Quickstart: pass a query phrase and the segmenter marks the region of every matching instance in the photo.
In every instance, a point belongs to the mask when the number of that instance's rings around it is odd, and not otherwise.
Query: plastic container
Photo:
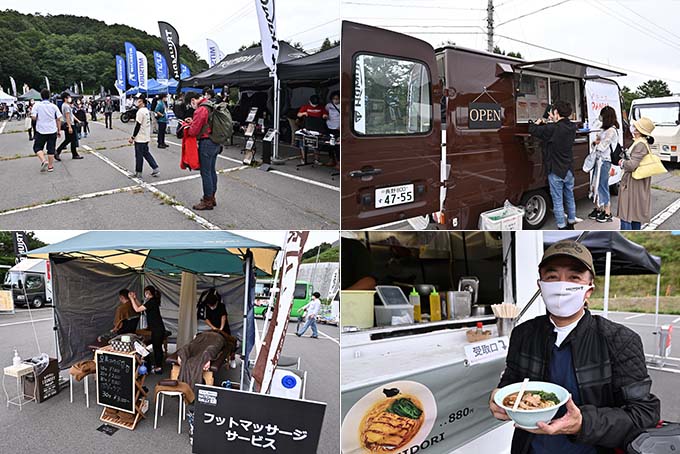
[[[479,220],[479,230],[493,231],[506,230],[514,231],[521,230],[523,225],[524,209],[506,203],[506,206],[496,209],[481,213]]]
[[[421,302],[419,294],[414,287],[409,295],[409,302],[413,307],[413,315],[415,323],[420,323],[422,319],[421,314]]]
[[[405,305],[383,306],[375,306],[375,320],[377,326],[392,326],[412,324],[414,321],[414,306],[403,304]]]
[[[430,320],[433,322],[437,321],[441,321],[442,317],[441,304],[440,296],[438,292],[434,289],[430,294],[429,298],[430,300]]]
[[[342,326],[354,326],[358,328],[370,328],[374,326],[374,290],[345,290],[341,292],[341,301],[340,305],[341,321]]]

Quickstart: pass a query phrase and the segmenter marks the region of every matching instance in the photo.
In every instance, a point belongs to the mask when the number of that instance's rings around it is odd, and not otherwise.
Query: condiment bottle
[[[440,296],[434,288],[429,297],[430,299],[430,317],[431,321],[441,321],[441,305]]]
[[[409,295],[409,303],[413,305],[413,309],[414,321],[418,323],[422,322],[421,311],[421,305],[420,296],[414,287]]]
[[[476,334],[481,335],[483,334],[483,323],[481,322],[477,322],[476,326],[477,330],[476,329]]]

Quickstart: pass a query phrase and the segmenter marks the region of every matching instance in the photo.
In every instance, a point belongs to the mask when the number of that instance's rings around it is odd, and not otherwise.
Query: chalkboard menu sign
[[[240,454],[256,454],[273,451],[282,454],[316,453],[326,407],[325,403],[285,398],[198,384],[196,388],[196,406],[194,424],[193,454],[211,454],[217,452],[236,452]]]
[[[97,381],[97,404],[131,413],[135,413],[135,389],[136,361],[134,354],[127,354],[108,351],[96,350],[96,357]]]

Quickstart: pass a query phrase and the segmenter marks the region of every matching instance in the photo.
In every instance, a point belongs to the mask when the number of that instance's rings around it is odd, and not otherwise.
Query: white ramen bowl
[[[569,392],[564,388],[558,385],[552,383],[539,381],[529,381],[526,386],[525,391],[541,391],[553,393],[559,398],[560,403],[551,407],[533,410],[514,410],[510,407],[503,405],[503,400],[509,395],[519,391],[522,386],[522,382],[511,384],[499,389],[494,396],[494,403],[505,410],[508,415],[519,427],[527,429],[538,429],[537,423],[542,422],[547,423],[551,421],[560,407],[566,403],[569,398]]]

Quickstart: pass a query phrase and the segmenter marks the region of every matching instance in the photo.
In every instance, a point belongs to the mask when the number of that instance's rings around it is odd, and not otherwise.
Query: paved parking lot
[[[30,229],[48,228],[55,229],[198,229],[202,228],[275,229],[339,229],[339,180],[332,169],[320,166],[296,168],[295,150],[282,147],[282,155],[292,158],[284,165],[276,166],[267,172],[243,164],[239,138],[233,147],[227,147],[219,157],[217,164],[218,178],[217,207],[211,211],[196,211],[191,208],[202,196],[199,172],[179,169],[181,143],[173,134],[168,136],[169,149],[157,149],[154,138],[149,146],[161,170],[160,177],[152,177],[147,163],[141,178],[134,178],[134,148],[126,142],[134,128],[132,123],[124,124],[115,116],[113,122],[114,130],[106,129],[101,122],[90,122],[91,135],[81,140],[80,152],[86,158],[78,161],[71,159],[68,150],[62,154],[62,162],[56,162],[53,173],[40,173],[38,159],[33,156],[32,145],[23,129],[23,121],[0,122],[0,229]]]
[[[140,422],[134,431],[120,429],[111,437],[95,430],[103,423],[99,419],[103,407],[97,406],[95,388],[90,381],[90,408],[86,408],[82,382],[74,384],[74,402],[70,404],[68,388],[41,404],[30,403],[20,411],[15,405],[6,409],[4,393],[0,392],[0,426],[4,435],[1,453],[49,452],[72,453],[96,452],[105,453],[142,451],[151,454],[190,453],[188,422],[184,422],[181,435],[177,433],[177,399],[166,399],[166,415],[158,419],[158,429],[153,429],[153,406],[147,419]],[[291,322],[282,355],[301,357],[301,368],[308,371],[307,399],[326,402],[327,406],[318,453],[323,454],[337,454],[339,450],[340,403],[339,398],[339,327],[319,325],[320,338],[316,340],[308,337],[297,338],[294,334],[295,323]],[[17,309],[16,315],[0,314],[0,339],[8,341],[0,343],[0,365],[11,365],[14,347],[24,359],[45,352],[54,357],[55,349],[51,307],[35,310]],[[145,385],[151,390],[163,376],[149,375]],[[240,368],[228,370],[226,377],[238,383]],[[6,383],[9,391],[16,389],[15,381],[8,377]],[[68,371],[62,371],[62,376],[68,377]],[[258,326],[262,327],[262,320],[257,320]],[[31,315],[35,324],[30,323]]]

